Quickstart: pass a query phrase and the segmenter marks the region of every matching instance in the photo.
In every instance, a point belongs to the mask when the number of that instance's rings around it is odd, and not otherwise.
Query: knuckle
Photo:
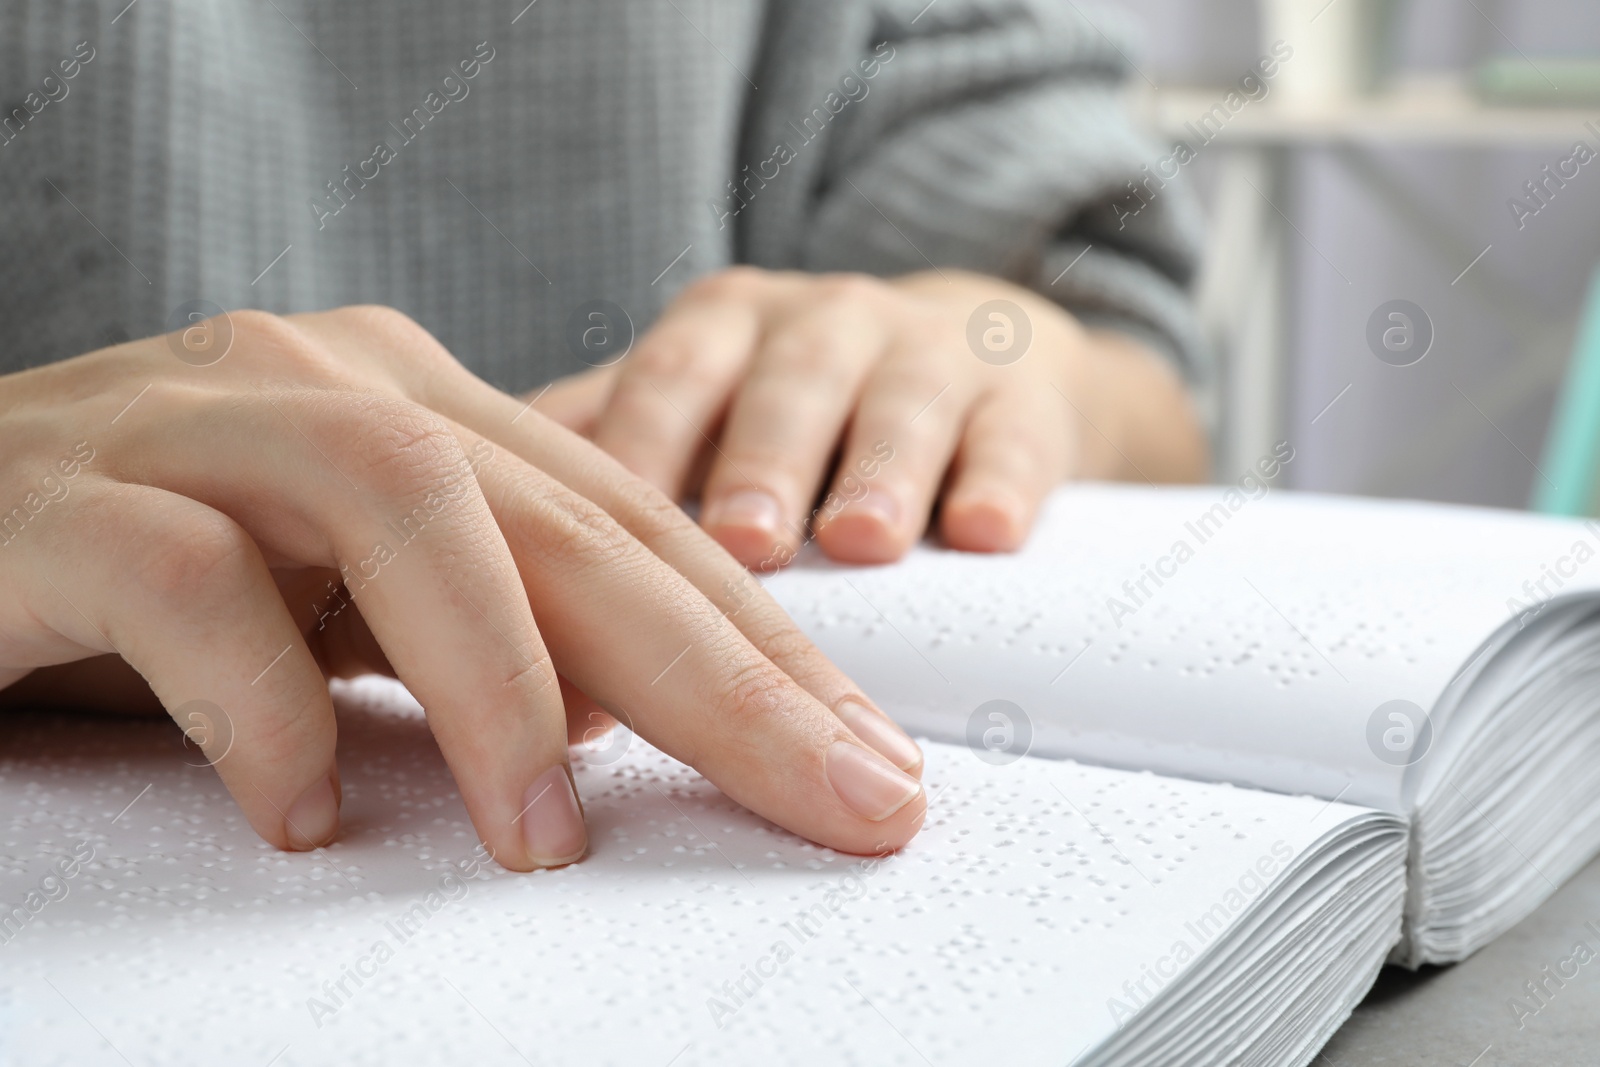
[[[747,638],[767,660],[784,668],[814,658],[820,658],[821,653],[805,634],[779,610],[754,615],[744,631]]]
[[[537,549],[552,566],[571,566],[609,569],[623,566],[638,553],[638,545],[632,536],[603,509],[586,498],[570,492],[561,492],[549,498],[540,515],[538,535],[533,540]]]
[[[880,278],[860,272],[842,272],[822,276],[816,282],[816,291],[820,300],[834,305],[875,303],[884,296],[887,286]]]
[[[533,659],[522,659],[508,672],[502,685],[503,689],[519,692],[525,695],[534,695],[558,685],[556,681],[557,675],[553,661],[546,650]],[[539,709],[524,702],[525,715],[535,716],[541,713]]]
[[[763,726],[781,717],[793,703],[791,688],[794,683],[769,661],[756,659],[732,670],[731,675],[723,678],[712,706],[718,719],[730,723],[736,733],[742,733],[745,729]]]
[[[657,446],[669,440],[675,427],[664,417],[662,398],[649,381],[633,376],[625,376],[619,380],[608,401],[597,440],[615,455],[623,456],[631,463],[642,452],[654,453]],[[608,439],[607,433],[615,435]]]
[[[910,349],[938,353],[971,359],[964,335],[964,326],[937,315],[911,316],[903,321],[900,328],[906,346]]]
[[[836,339],[823,329],[798,328],[777,333],[766,342],[752,372],[752,380],[772,389],[780,402],[799,390],[821,396],[847,398],[852,395],[860,375],[860,364],[846,357]]]
[[[391,343],[396,350],[411,353],[420,353],[448,357],[449,353],[428,330],[404,312],[386,305],[364,304],[340,308],[338,315],[369,334]]]
[[[888,398],[897,406],[919,407],[941,390],[951,385],[951,377],[929,361],[914,359],[889,360],[876,370],[870,393],[874,398]]]
[[[427,329],[404,312],[386,305],[367,304],[350,306],[337,311],[339,316],[359,329],[362,336],[377,342],[383,350],[402,365],[425,377],[432,372],[457,368],[460,363]]]
[[[387,330],[426,332],[417,322],[404,312],[391,306],[378,304],[354,304],[340,309],[339,313],[361,324]]]
[[[264,310],[247,308],[228,312],[228,317],[235,331],[262,344],[269,344],[275,341],[292,344],[301,339],[301,331],[287,318]]]
[[[652,380],[665,380],[677,383],[686,379],[704,375],[703,363],[698,357],[699,349],[686,339],[675,337],[653,338],[641,345],[632,358],[635,371]],[[634,389],[648,395],[654,394],[651,385],[625,373],[618,383],[618,391]]]
[[[265,362],[277,371],[293,378],[319,381],[337,377],[339,373],[338,363],[289,318],[263,311],[247,309],[226,313],[235,336],[242,344],[242,349]]]
[[[249,585],[252,542],[239,526],[221,514],[190,513],[178,518],[159,516],[132,520],[133,534],[140,554],[135,566],[139,587],[162,608],[190,612],[198,595],[230,598]]]
[[[675,535],[696,535],[699,529],[668,494],[644,478],[625,472],[616,487],[615,510],[626,517],[627,524],[636,539],[650,545],[657,544]]]
[[[467,458],[449,423],[430,409],[402,400],[354,393],[336,395],[336,402],[327,405],[310,432],[325,439],[316,443],[352,466],[359,482],[383,495],[404,500],[420,496],[466,475]]]
[[[749,265],[737,265],[698,278],[685,289],[685,296],[691,299],[711,301],[741,300],[750,297],[767,283],[767,271]]]

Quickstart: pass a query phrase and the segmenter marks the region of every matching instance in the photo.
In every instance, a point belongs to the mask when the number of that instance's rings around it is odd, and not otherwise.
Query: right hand
[[[588,844],[567,766],[567,714],[620,707],[642,737],[699,770],[738,803],[820,844],[857,854],[901,847],[920,829],[925,811],[920,751],[807,639],[744,570],[665,497],[586,441],[473,376],[412,320],[387,308],[357,307],[286,317],[238,311],[174,335],[140,340],[0,379],[0,685],[7,703],[135,706],[153,696],[171,713],[199,700],[221,708],[231,728],[231,751],[213,751],[223,730],[198,739],[256,832],[279,848],[314,849],[337,834],[339,783],[328,676],[383,671],[399,676],[422,704],[480,837],[502,865],[519,871],[577,860]]]

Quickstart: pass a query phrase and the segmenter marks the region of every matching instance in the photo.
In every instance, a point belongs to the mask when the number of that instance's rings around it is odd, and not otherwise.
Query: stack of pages
[[[574,756],[594,851],[581,865],[517,876],[486,862],[419,709],[396,684],[370,679],[339,687],[345,831],[332,848],[298,856],[262,845],[170,722],[15,715],[0,721],[0,1064],[244,1063],[863,1064],[1309,1064],[1387,960],[1408,964],[1461,958],[1525,915],[1600,847],[1600,641],[1599,538],[1585,526],[1504,513],[1218,490],[1147,490],[1086,486],[1060,491],[1023,552],[979,558],[926,547],[890,568],[846,568],[809,558],[767,583],[813,637],[926,745],[930,810],[925,831],[900,854],[856,858],[813,846],[737,808],[690,770],[626,735]]]
[[[810,635],[913,733],[985,747],[989,747],[1365,805],[1410,823],[1405,925],[1393,959],[1412,966],[1460,960],[1523,918],[1600,849],[1600,526],[1510,512],[1286,494],[1256,500],[1238,491],[1081,486],[1057,493],[1036,536],[1016,555],[987,558],[924,548],[898,566],[871,571],[817,564],[779,576],[768,585]],[[1015,720],[1008,740],[994,713]]]

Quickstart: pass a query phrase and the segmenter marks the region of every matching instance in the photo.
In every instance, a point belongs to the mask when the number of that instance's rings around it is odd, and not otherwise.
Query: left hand
[[[858,274],[816,275],[738,267],[690,284],[621,362],[557,381],[543,393],[535,407],[591,438],[633,471],[678,500],[700,489],[702,525],[744,565],[767,571],[785,563],[813,535],[829,556],[854,563],[896,560],[924,533],[937,502],[940,532],[951,547],[977,551],[1010,550],[1025,538],[1044,495],[1067,477],[1133,477],[1145,469],[1183,477],[1183,448],[1137,438],[1171,436],[1174,421],[1160,409],[1175,408],[1199,441],[1181,384],[1166,362],[1123,336],[1089,332],[1064,309],[1032,292],[996,279],[952,270],[885,280]],[[983,309],[993,300],[1010,301],[1008,309]]]

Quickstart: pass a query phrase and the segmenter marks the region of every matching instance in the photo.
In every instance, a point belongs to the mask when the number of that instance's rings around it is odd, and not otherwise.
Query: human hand
[[[360,307],[289,317],[239,311],[167,336],[133,342],[0,379],[0,683],[6,703],[137,707],[153,696],[174,715],[203,701],[227,722],[197,738],[256,832],[279,848],[308,849],[330,842],[339,827],[335,724],[325,676],[390,671],[421,701],[479,835],[502,865],[519,870],[574,861],[587,845],[568,767],[566,711],[587,723],[595,704],[623,713],[642,737],[700,770],[734,800],[815,842],[854,853],[899,848],[919,830],[927,803],[918,782],[921,754],[800,632],[743,570],[668,500],[591,444],[474,377],[417,325],[391,309]]]
[[[937,504],[940,533],[951,547],[976,551],[1010,550],[1025,538],[1044,495],[1067,477],[1194,479],[1203,473],[1204,444],[1180,382],[1165,362],[1121,335],[1088,331],[1055,303],[997,279],[956,271],[932,272],[886,281],[863,275],[813,275],[740,267],[709,276],[689,286],[621,362],[556,382],[535,405],[587,436],[661,490],[679,499],[700,490],[702,525],[745,565],[765,571],[786,562],[810,535],[833,558],[858,563],[897,559],[922,535]]]

